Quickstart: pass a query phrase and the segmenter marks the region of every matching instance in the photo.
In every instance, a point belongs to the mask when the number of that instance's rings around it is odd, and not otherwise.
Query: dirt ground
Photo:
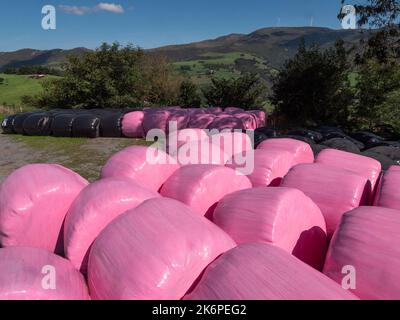
[[[93,139],[41,137],[32,137],[0,134],[0,183],[14,170],[24,165],[36,163],[54,163],[62,165],[78,173],[89,180],[94,181],[98,179],[101,168],[107,160],[115,153],[128,146],[139,144],[144,144],[144,141],[131,139],[111,139],[105,138]]]

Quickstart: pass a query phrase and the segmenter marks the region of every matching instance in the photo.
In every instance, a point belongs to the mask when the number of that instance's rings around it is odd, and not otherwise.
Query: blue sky
[[[118,41],[124,44],[133,43],[145,48],[150,48],[165,45],[191,42],[213,38],[231,33],[248,33],[263,27],[277,26],[280,20],[280,26],[309,26],[313,18],[313,25],[339,29],[340,24],[336,17],[340,6],[340,0],[201,0],[197,1],[189,0],[105,0],[101,1],[91,0],[78,1],[68,0],[0,0],[0,51],[9,51],[25,48],[43,49],[85,47],[94,48],[104,41],[109,42]],[[57,29],[45,31],[41,27],[42,14],[40,9],[47,4],[54,5],[57,9]]]

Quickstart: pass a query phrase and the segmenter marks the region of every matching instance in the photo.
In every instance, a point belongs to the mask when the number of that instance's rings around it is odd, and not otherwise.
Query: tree
[[[284,66],[273,79],[273,93],[271,97],[271,101],[276,107],[275,111],[277,115],[283,118],[289,123],[305,125],[326,124],[342,125],[347,123],[349,115],[349,108],[353,100],[353,93],[349,82],[350,71],[348,60],[348,56],[342,40],[336,42],[335,47],[323,51],[316,45],[307,48],[303,39],[300,45],[297,54],[291,59],[285,62]]]
[[[354,112],[354,116],[361,127],[372,129],[377,125],[388,124],[400,129],[400,64],[382,64],[376,59],[369,60],[360,67],[357,84],[357,101]]]
[[[258,75],[247,73],[235,78],[230,79],[220,78],[213,78],[210,86],[203,90],[203,93],[207,103],[210,106],[217,106],[225,108],[228,107],[237,107],[245,109],[257,109],[261,107],[264,101],[263,96],[266,92],[266,88]]]
[[[5,81],[5,79],[1,77],[0,78],[0,85],[4,83]]]
[[[64,78],[43,82],[44,93],[35,99],[36,103],[40,106],[54,108],[125,108],[152,105],[173,104],[177,100],[180,81],[174,74],[170,65],[164,57],[146,53],[139,48],[129,45],[124,47],[116,43],[111,45],[103,43],[96,51],[85,52],[82,56],[70,56],[64,67]]]
[[[358,17],[358,23],[359,27],[363,27],[367,26],[374,29],[369,38],[368,41],[361,41],[365,46],[365,51],[361,54],[357,55],[357,62],[362,62],[366,59],[375,58],[382,63],[386,63],[392,59],[396,59],[400,57],[400,0],[366,0],[364,4],[355,6]],[[339,14],[339,19],[343,18],[343,14]],[[341,0],[343,6],[346,0]]]
[[[184,80],[181,84],[179,92],[179,105],[186,108],[192,107],[199,108],[201,105],[201,98],[198,92],[198,89],[196,85],[192,82],[188,80]]]

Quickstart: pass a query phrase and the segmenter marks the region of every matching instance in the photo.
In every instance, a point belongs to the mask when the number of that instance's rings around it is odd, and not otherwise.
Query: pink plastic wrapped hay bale
[[[366,178],[347,170],[321,164],[305,164],[294,167],[285,177],[281,185],[283,187],[295,188],[302,191],[318,205],[325,219],[327,225],[328,237],[331,238],[337,227],[343,214],[360,206],[367,204],[369,200],[369,184]]]
[[[210,135],[211,143],[212,143],[218,146],[229,156],[228,160],[232,159],[234,155],[248,151],[253,149],[253,145],[251,139],[247,134],[240,132],[227,132],[225,131],[221,133]]]
[[[165,181],[180,167],[173,158],[161,150],[142,146],[131,146],[119,152],[109,159],[101,171],[101,178],[125,178],[130,179],[153,191],[158,192]]]
[[[258,124],[256,118],[252,115],[248,113],[237,113],[236,115],[235,113],[235,118],[239,119],[242,121],[244,129],[247,130],[256,130],[258,126]]]
[[[257,110],[252,110],[247,112],[252,115],[256,118],[257,122],[257,126],[260,127],[265,127],[266,125],[266,119],[267,117],[265,112]]]
[[[209,138],[207,132],[202,129],[182,129],[184,130],[174,131],[176,132],[171,132],[168,137],[168,142],[169,150],[175,150],[175,151],[183,145],[187,143],[210,139]]]
[[[292,166],[293,160],[293,154],[286,151],[270,150],[254,150],[254,168],[249,175],[246,175],[252,183],[253,187],[270,186],[279,186],[284,176],[288,173]],[[234,156],[232,160],[226,165],[236,170],[244,169],[248,164],[244,159],[252,159],[247,157],[248,153],[241,153]]]
[[[375,202],[377,206],[383,207],[400,210],[400,192],[399,194],[400,186],[400,172],[392,169],[385,173],[382,178],[381,185],[377,192]]]
[[[185,129],[187,128],[190,120],[190,114],[185,110],[181,109],[181,110],[171,112],[171,114],[169,118],[168,117],[167,128],[167,132],[170,132],[171,128],[175,129],[171,131],[173,131]],[[176,123],[172,125],[171,122]]]
[[[88,185],[87,181],[77,174],[59,165],[43,164],[34,164],[25,166],[13,172],[0,186],[0,243],[1,247],[19,246],[36,247],[62,254],[63,248],[61,231],[64,219],[71,204],[82,190]]]
[[[205,165],[224,165],[228,162],[230,158],[228,154],[222,149],[218,145],[211,143],[211,139],[207,135],[207,138],[201,140],[188,142],[180,146],[175,150],[171,147],[169,151],[171,155],[181,166],[196,165],[204,164]]]
[[[226,195],[236,191],[252,188],[251,183],[247,177],[242,175],[238,175],[234,170],[223,166],[207,165],[193,165],[183,167],[168,179],[161,190],[162,196],[178,200],[192,208],[197,213],[204,216],[211,217],[216,205]]]
[[[400,211],[391,209],[372,207],[361,207],[344,215],[339,227],[332,240],[325,264],[324,273],[340,284],[344,283],[358,298],[369,300],[400,300],[400,277],[399,273],[400,267]]]
[[[226,109],[225,107],[224,113],[228,114],[232,114],[243,113],[244,111],[245,110],[240,108],[234,107],[227,107]]]
[[[269,139],[262,142],[258,147],[258,149],[267,150],[280,150],[287,151],[293,154],[294,158],[293,166],[300,164],[309,163],[314,163],[314,155],[310,145],[304,142],[292,139]]]
[[[391,166],[388,171],[400,171],[400,166]]]
[[[140,111],[134,111],[136,112],[131,112],[124,115],[122,122],[122,130],[123,134],[125,137],[136,138],[143,138],[144,136],[143,126],[144,112]]]
[[[186,300],[230,300],[234,301],[247,300],[359,300],[354,295],[321,273],[307,265],[283,250],[269,244],[243,244],[225,253],[210,265],[206,270],[199,283],[192,292],[185,297]]]
[[[148,199],[160,197],[158,193],[144,188],[130,180],[120,179],[102,179],[86,187],[74,201],[66,217],[64,229],[64,241],[65,255],[72,263],[76,268],[86,274],[87,270],[87,261],[91,245],[103,229],[116,218],[126,211],[136,207]]]
[[[243,122],[239,119],[233,116],[218,116],[215,119],[208,127],[209,130],[221,130],[219,131],[226,130],[241,130],[245,129]]]
[[[327,237],[325,220],[320,210],[314,202],[299,190],[287,188],[268,188],[262,187],[239,191],[225,196],[218,204],[214,212],[213,221],[233,238],[237,244],[252,243],[269,243],[281,248],[318,270],[322,270],[324,264],[327,247]]]
[[[186,206],[172,199],[153,199],[145,202],[135,209],[129,211],[112,222],[101,234],[94,244],[90,255],[88,281],[92,298],[97,299],[162,300],[174,300],[181,299],[208,265],[221,254],[235,246],[234,241],[224,232],[205,218],[194,213]]]
[[[212,114],[195,114],[193,115],[192,115],[188,124],[188,127],[191,128],[203,129],[207,129],[210,124],[216,119],[216,116]]]
[[[70,262],[43,249],[22,247],[14,247],[8,248],[0,249],[0,300],[89,300],[88,290],[83,276],[74,268]]]
[[[338,150],[330,149],[326,149],[319,153],[316,163],[320,163],[345,169],[352,171],[366,178],[370,181],[371,185],[371,190],[374,190],[380,176],[382,168],[380,162],[374,159],[367,157],[351,153]]]
[[[143,127],[144,135],[147,135],[148,132],[154,129],[159,129],[165,132],[167,132],[168,124],[168,120],[170,117],[171,113],[172,112],[165,109],[149,109],[144,111]]]
[[[223,109],[219,107],[210,107],[212,108],[208,108],[206,109],[208,113],[215,114],[219,114],[223,113]]]

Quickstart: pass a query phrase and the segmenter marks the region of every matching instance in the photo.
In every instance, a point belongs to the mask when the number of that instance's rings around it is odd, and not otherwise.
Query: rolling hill
[[[303,37],[308,44],[315,43],[324,48],[331,47],[339,37],[344,40],[348,47],[357,46],[363,34],[359,31],[349,30],[334,30],[326,28],[310,27],[299,27],[293,28],[284,27],[280,28],[265,28],[257,30],[249,34],[232,34],[214,39],[180,45],[174,45],[147,50],[151,52],[166,55],[175,66],[176,70],[189,77],[195,82],[200,85],[208,83],[212,76],[221,77],[234,77],[244,71],[258,73],[268,83],[271,77],[282,64],[296,53],[300,42]],[[81,54],[90,49],[82,48],[76,48],[71,50],[65,50],[57,49],[44,51],[31,49],[24,49],[13,52],[0,52],[0,72],[8,68],[14,68],[29,65],[41,65],[53,67],[59,67],[65,61],[67,56],[71,54]]]

